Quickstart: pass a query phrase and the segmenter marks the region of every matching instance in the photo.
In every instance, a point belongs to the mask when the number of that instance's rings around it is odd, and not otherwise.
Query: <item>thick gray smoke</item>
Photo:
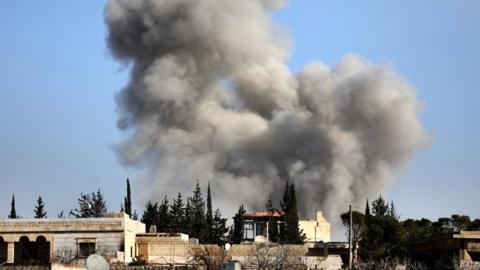
[[[131,79],[118,96],[120,114],[119,127],[128,131],[129,138],[119,147],[119,154],[125,165],[147,166],[149,172],[141,181],[141,192],[145,199],[158,200],[163,194],[190,193],[196,179],[212,182],[216,205],[232,212],[241,202],[251,207],[262,209],[268,196],[278,199],[287,180],[296,185],[302,215],[310,215],[318,209],[323,209],[330,217],[334,217],[351,202],[364,204],[365,198],[377,194],[394,181],[394,175],[416,151],[426,143],[426,134],[419,120],[419,107],[414,88],[402,77],[396,74],[388,67],[375,65],[355,55],[347,55],[333,68],[318,62],[311,63],[297,74],[292,74],[285,63],[288,53],[289,42],[283,31],[271,23],[270,11],[282,7],[283,1],[261,0],[109,0],[104,14],[108,27],[108,45],[116,59],[132,64]]]

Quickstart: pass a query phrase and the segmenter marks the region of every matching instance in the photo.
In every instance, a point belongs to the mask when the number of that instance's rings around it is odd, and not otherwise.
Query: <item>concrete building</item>
[[[145,233],[145,224],[132,220],[124,213],[113,213],[101,218],[73,218],[51,219],[0,219],[0,264],[5,263],[25,264],[38,263],[47,263],[53,261],[69,261],[80,258],[84,258],[93,253],[98,253],[112,260],[120,260],[129,261],[134,256],[136,251],[135,238],[138,233]]]
[[[329,242],[331,241],[331,231],[330,224],[323,215],[323,211],[317,211],[315,220],[299,220],[299,228],[302,230],[306,237],[306,243]]]
[[[262,236],[268,239],[268,228],[272,226],[277,226],[280,234],[282,233],[284,226],[283,213],[278,211],[273,212],[259,211],[255,211],[253,212],[248,212],[244,214],[244,240],[249,241],[254,241],[257,236]],[[330,224],[323,215],[323,211],[317,211],[315,220],[299,220],[299,228],[302,230],[306,237],[306,243],[329,242],[331,239],[331,233]]]
[[[267,240],[269,237],[269,228],[273,226],[277,226],[277,231],[281,234],[283,230],[284,226],[283,227],[284,222],[283,219],[284,213],[277,211],[272,212],[262,211],[254,211],[252,212],[248,212],[243,215],[244,221],[244,235],[243,239],[246,241],[255,241],[255,238],[259,236],[265,237]]]
[[[341,269],[342,265],[342,261],[340,255],[331,255],[325,247],[309,247],[306,245],[280,245],[273,243],[257,243],[252,242],[241,244],[233,244],[227,249],[217,245],[194,244],[189,240],[187,235],[181,234],[151,233],[137,235],[138,257],[149,264],[162,265],[170,268],[183,267],[189,265],[193,265],[200,262],[195,260],[196,256],[202,257],[206,255],[216,259],[223,257],[225,262],[228,261],[238,262],[242,269],[258,269],[258,263],[267,264],[273,264],[277,261],[282,261],[294,265],[287,269]]]
[[[459,231],[461,232],[447,234],[417,241],[410,244],[409,250],[414,260],[422,263],[430,269],[480,269],[480,231]]]

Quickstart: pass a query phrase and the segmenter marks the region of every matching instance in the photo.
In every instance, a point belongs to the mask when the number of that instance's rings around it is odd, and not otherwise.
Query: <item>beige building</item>
[[[51,261],[69,261],[79,258],[84,258],[93,253],[98,253],[112,260],[120,260],[129,261],[136,254],[135,239],[137,233],[145,233],[145,224],[132,220],[124,213],[113,213],[101,218],[73,218],[51,219],[0,219],[0,264],[5,263],[27,264],[32,263],[47,263]]]
[[[190,243],[188,235],[182,234],[154,233],[147,233],[145,234],[138,234],[136,239],[138,257],[150,264],[162,265],[175,268],[175,266],[180,267],[187,265],[202,264],[204,256],[209,256],[215,259],[224,258],[223,261],[233,261],[239,263],[243,269],[258,269],[258,263],[267,264],[272,264],[271,270],[276,262],[282,261],[298,267],[292,267],[289,269],[341,269],[342,265],[341,259],[339,255],[329,255],[324,247],[318,248],[305,245],[280,245],[273,243],[256,243],[252,242],[241,244],[233,244],[228,247],[223,247],[216,245],[194,244]]]
[[[331,231],[330,224],[323,215],[323,211],[317,211],[316,216],[316,220],[299,220],[299,227],[303,232],[305,234],[307,243],[326,242],[331,242]]]

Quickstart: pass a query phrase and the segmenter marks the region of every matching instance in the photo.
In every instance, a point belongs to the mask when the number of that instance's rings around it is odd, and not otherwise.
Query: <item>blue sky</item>
[[[112,210],[117,210],[124,194],[126,176],[134,179],[141,172],[134,168],[127,169],[120,166],[111,148],[125,136],[115,127],[116,119],[114,95],[127,82],[128,70],[112,59],[104,43],[106,28],[103,22],[103,1],[33,1],[5,0],[0,11],[0,216],[7,217],[12,193],[16,195],[18,213],[23,216],[32,216],[36,198],[40,195],[45,199],[50,217],[73,208],[80,192],[89,192],[101,188]],[[356,53],[375,62],[391,66],[417,88],[419,98],[424,105],[422,121],[432,138],[430,147],[418,153],[402,174],[398,175],[398,182],[385,193],[387,199],[394,200],[402,217],[426,217],[435,218],[459,212],[480,218],[480,120],[480,2],[472,0],[451,1],[437,0],[413,1],[339,1],[295,0],[274,14],[274,19],[290,32],[293,45],[289,66],[294,71],[316,59],[331,65],[337,63],[345,53]],[[138,201],[137,210],[143,207]]]

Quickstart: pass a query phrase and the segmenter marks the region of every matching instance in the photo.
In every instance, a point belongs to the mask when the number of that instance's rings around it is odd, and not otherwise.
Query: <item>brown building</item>
[[[447,234],[431,238],[425,239],[411,243],[410,250],[412,257],[415,261],[423,263],[426,266],[432,269],[454,269],[454,266],[461,267],[460,269],[480,269],[480,231],[462,231],[455,233]]]

